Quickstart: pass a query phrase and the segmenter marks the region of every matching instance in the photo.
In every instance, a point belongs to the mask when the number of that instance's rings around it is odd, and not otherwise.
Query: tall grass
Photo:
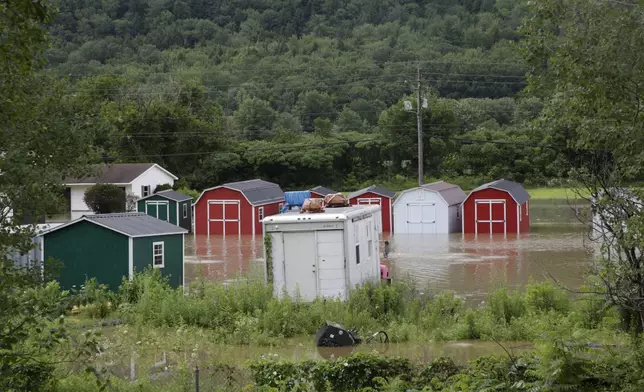
[[[591,333],[613,327],[616,319],[615,312],[608,309],[588,315],[588,310],[598,308],[598,303],[572,302],[565,293],[548,282],[528,285],[524,293],[512,292],[502,289],[492,292],[483,306],[477,309],[467,308],[462,299],[450,293],[427,295],[419,292],[412,283],[403,281],[394,282],[390,285],[369,283],[353,290],[347,302],[336,299],[318,299],[308,304],[296,298],[274,298],[271,287],[260,280],[250,280],[225,286],[200,280],[192,283],[187,289],[172,289],[156,270],[135,275],[133,280],[123,282],[117,297],[119,313],[130,323],[160,327],[173,327],[190,326],[209,329],[220,343],[247,344],[276,344],[282,338],[314,334],[325,321],[333,321],[355,329],[362,335],[380,330],[386,330],[394,342],[434,340],[487,339],[516,340],[533,340],[539,338],[543,331],[560,331],[565,334],[573,330],[582,330]]]

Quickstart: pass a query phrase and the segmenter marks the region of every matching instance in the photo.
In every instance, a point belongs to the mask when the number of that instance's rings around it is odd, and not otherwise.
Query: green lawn
[[[587,192],[582,192],[581,196],[578,189],[564,188],[548,188],[545,187],[541,188],[527,189],[527,190],[533,199],[578,199],[581,197],[585,198],[588,196]]]

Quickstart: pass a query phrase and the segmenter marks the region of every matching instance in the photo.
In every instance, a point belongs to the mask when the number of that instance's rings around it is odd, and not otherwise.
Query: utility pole
[[[417,122],[418,144],[418,182],[421,187],[424,183],[424,164],[423,160],[424,156],[423,150],[423,146],[422,107],[422,85],[420,65],[418,65],[417,70]]]

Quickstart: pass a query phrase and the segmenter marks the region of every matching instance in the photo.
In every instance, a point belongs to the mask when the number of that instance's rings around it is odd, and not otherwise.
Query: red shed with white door
[[[486,234],[505,234],[512,233],[516,234],[528,232],[530,228],[529,211],[529,202],[530,196],[520,183],[501,179],[480,186],[472,191],[462,204],[463,227],[463,233]]]
[[[225,235],[262,234],[262,221],[265,216],[278,214],[285,200],[283,191],[277,184],[257,179],[252,180],[229,183],[204,190],[194,204],[195,234],[202,235]]]
[[[380,205],[381,209],[382,219],[381,218],[383,232],[393,232],[393,200],[395,196],[395,192],[379,186],[373,185],[366,188],[359,190],[348,195],[350,205]]]

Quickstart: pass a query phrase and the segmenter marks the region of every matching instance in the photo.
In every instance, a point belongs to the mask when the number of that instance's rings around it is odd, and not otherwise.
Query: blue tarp
[[[284,192],[285,198],[285,204],[283,207],[281,212],[284,212],[295,206],[301,207],[306,199],[311,198],[311,194],[310,191],[292,191],[290,192]]]

